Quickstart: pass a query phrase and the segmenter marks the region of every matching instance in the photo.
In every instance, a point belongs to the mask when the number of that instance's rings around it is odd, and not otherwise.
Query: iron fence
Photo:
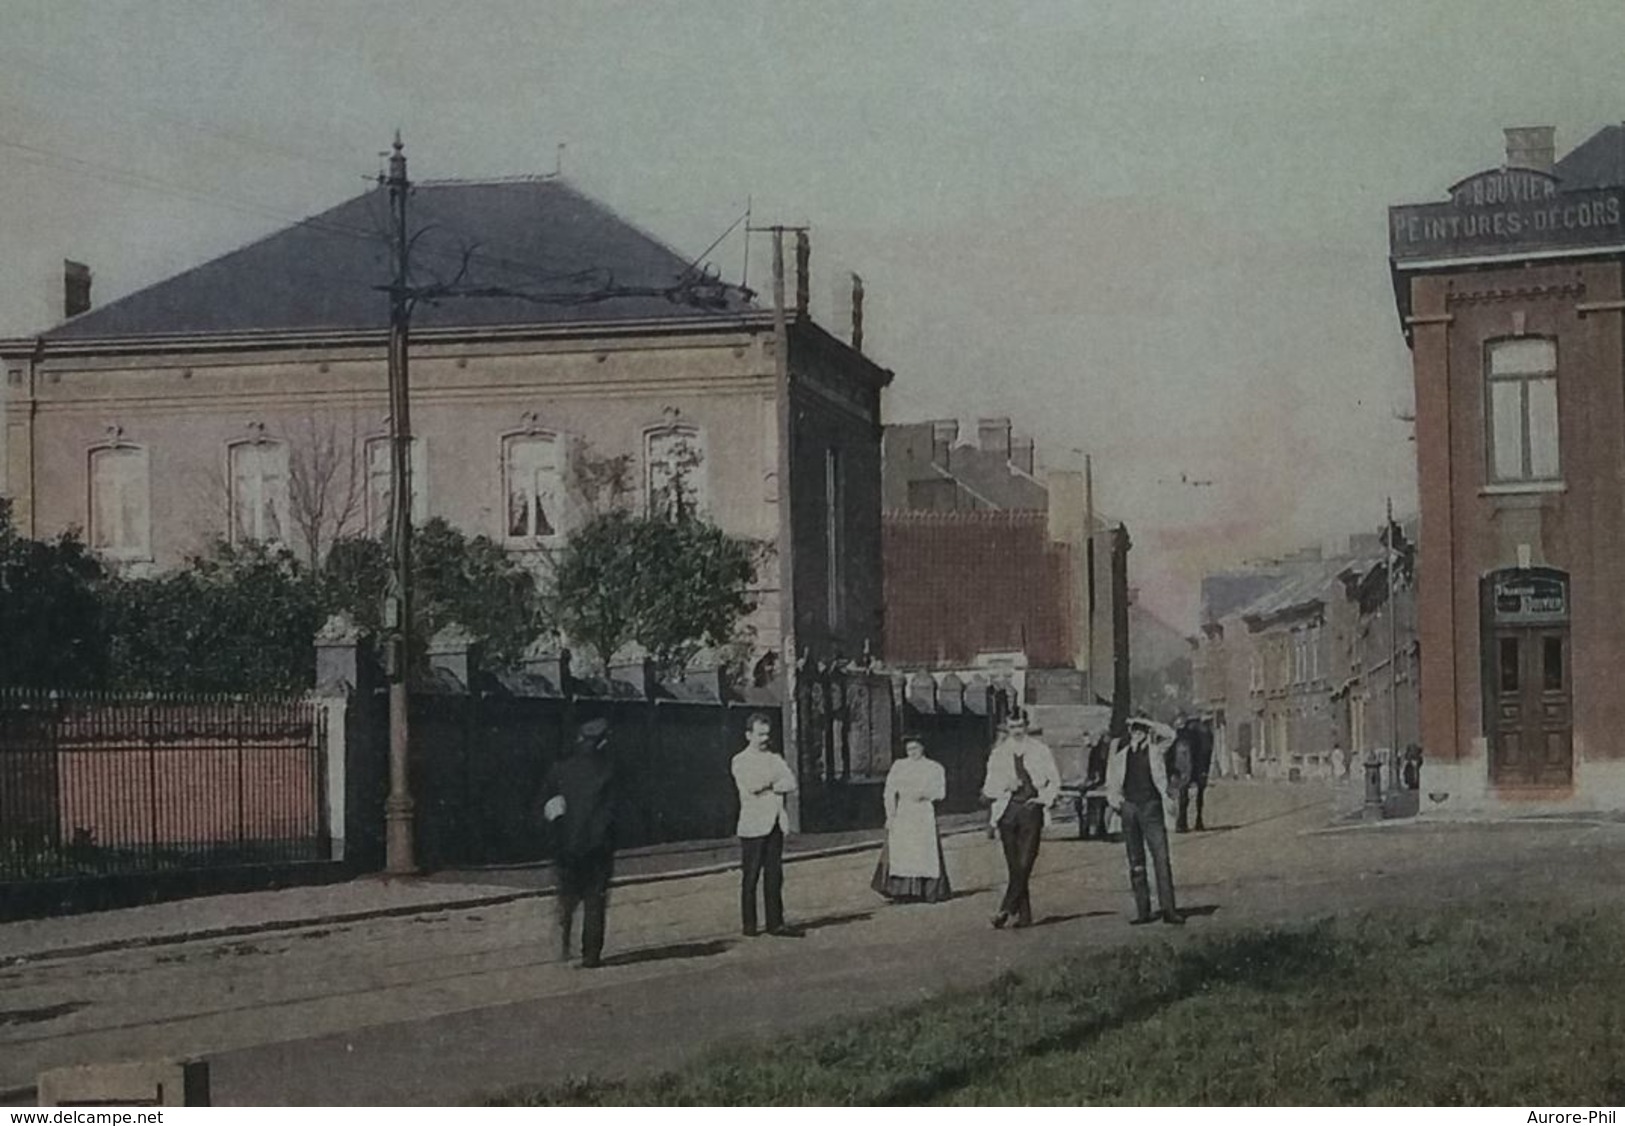
[[[0,688],[0,882],[24,882],[318,860],[328,857],[325,708],[303,698],[72,694]]]

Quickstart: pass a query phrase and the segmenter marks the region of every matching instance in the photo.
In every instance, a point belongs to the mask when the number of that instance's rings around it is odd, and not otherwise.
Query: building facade
[[[1008,671],[1027,703],[1086,704],[1112,700],[1117,692],[1117,657],[1128,654],[1127,555],[1113,549],[1119,533],[1094,509],[1085,473],[1038,469],[1033,439],[1015,434],[1008,417],[978,419],[974,441],[961,442],[956,419],[892,425],[885,428],[883,480],[888,662],[897,668],[933,670],[939,676],[990,667]]]
[[[1210,576],[1204,583],[1204,622],[1195,660],[1195,691],[1200,709],[1214,722],[1216,763],[1220,772],[1282,779],[1343,775],[1369,756],[1389,760],[1392,747],[1404,748],[1417,741],[1415,599],[1408,546],[1396,539],[1395,628],[1390,634],[1386,548],[1375,535],[1353,537],[1347,553],[1325,559],[1317,549],[1242,570]]]
[[[795,652],[826,660],[879,652],[881,644],[880,396],[891,375],[806,316],[804,294],[781,320],[732,287],[715,287],[712,301],[693,305],[670,298],[692,267],[686,260],[556,179],[419,185],[412,198],[414,225],[426,233],[416,251],[426,273],[465,265],[480,298],[419,305],[410,338],[412,510],[416,521],[438,516],[539,566],[605,499],[604,483],[622,466],[631,504],[655,514],[680,505],[704,513],[727,532],[772,546],[760,575],[752,630],[759,673],[770,677]],[[337,536],[382,531],[390,503],[387,382],[389,253],[370,226],[385,201],[374,193],[27,339],[0,342],[6,381],[6,457],[0,481],[24,533],[44,537],[76,527],[106,561],[134,572],[168,568],[220,538],[281,544],[314,561]],[[785,559],[794,586],[780,589]]]
[[[1423,744],[1430,809],[1618,808],[1625,800],[1625,696],[1617,684],[1625,653],[1625,424],[1622,267],[1625,262],[1625,126],[1608,126],[1557,161],[1550,127],[1508,129],[1504,164],[1455,183],[1445,201],[1391,207],[1390,246],[1397,306],[1414,365],[1421,532],[1419,591]]]

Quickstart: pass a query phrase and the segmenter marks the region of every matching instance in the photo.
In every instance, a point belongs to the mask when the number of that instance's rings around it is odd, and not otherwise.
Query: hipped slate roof
[[[58,325],[44,334],[47,340],[288,330],[382,330],[388,326],[389,299],[380,287],[390,282],[389,199],[382,186],[242,248]],[[690,265],[679,254],[558,179],[529,179],[497,182],[441,182],[416,186],[409,200],[409,227],[414,234],[412,284],[423,285],[456,278],[467,249],[473,250],[462,285],[526,289],[551,295],[586,293],[608,285],[670,288]],[[585,304],[540,304],[511,296],[454,299],[416,307],[414,327],[489,326],[695,317],[717,313],[657,297],[625,297]],[[730,292],[728,312],[749,307],[736,289]]]
[[[1574,190],[1625,185],[1625,125],[1608,125],[1580,144],[1555,164],[1552,171],[1558,176],[1562,190]]]

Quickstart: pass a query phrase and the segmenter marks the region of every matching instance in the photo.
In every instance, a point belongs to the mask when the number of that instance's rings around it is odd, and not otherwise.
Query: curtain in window
[[[92,455],[91,470],[90,545],[98,550],[127,555],[146,555],[149,550],[149,524],[148,465],[146,451],[134,446],[96,450]]]
[[[510,538],[550,537],[558,533],[562,484],[557,442],[550,436],[525,436],[508,439],[506,464],[508,519],[507,533]]]

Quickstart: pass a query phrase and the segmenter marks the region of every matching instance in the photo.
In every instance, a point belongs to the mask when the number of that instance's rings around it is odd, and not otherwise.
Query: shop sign
[[[1449,202],[1390,207],[1390,252],[1394,260],[1441,259],[1625,244],[1625,190],[1617,186],[1564,192],[1556,176],[1528,169],[1498,169],[1477,174],[1453,186]]]
[[[1568,619],[1567,584],[1561,577],[1527,572],[1515,572],[1496,579],[1493,585],[1493,613],[1497,623],[1514,624],[1564,621]]]

